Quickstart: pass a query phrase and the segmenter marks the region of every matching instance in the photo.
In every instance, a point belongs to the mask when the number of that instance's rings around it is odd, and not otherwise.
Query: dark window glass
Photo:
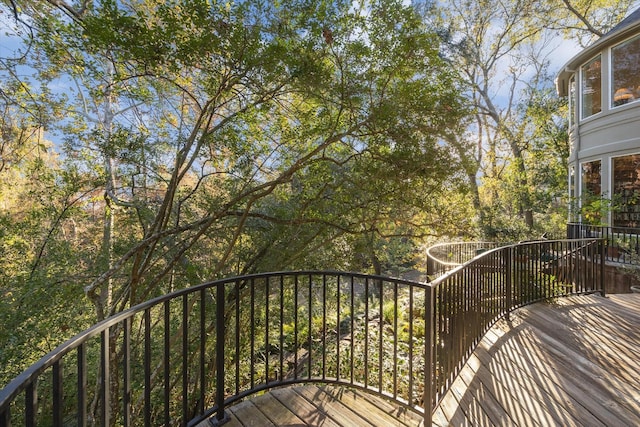
[[[595,160],[597,161],[587,162],[582,164],[582,194],[588,193],[594,196],[601,196],[601,160]]]
[[[612,106],[618,106],[637,101],[640,97],[640,35],[617,46],[612,49]]]
[[[640,154],[613,158],[613,197],[616,208],[613,214],[613,225],[620,227],[640,227],[640,206],[639,202],[640,194]]]
[[[569,123],[570,129],[576,122],[576,88],[575,77],[572,77],[569,82]]]
[[[589,162],[581,164],[581,175],[580,214],[582,222],[590,224],[603,224],[606,219],[606,214],[603,209],[605,201],[602,197],[601,190],[601,160]]]
[[[601,84],[601,57],[598,56],[586,64],[582,68],[582,118],[586,118],[601,111],[601,95],[602,91]]]

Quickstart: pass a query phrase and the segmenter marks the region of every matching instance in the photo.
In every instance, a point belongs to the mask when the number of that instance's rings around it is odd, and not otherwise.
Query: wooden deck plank
[[[250,400],[246,400],[230,407],[228,411],[233,421],[234,419],[234,426],[237,425],[235,422],[244,427],[257,427],[261,426],[270,427],[275,425],[256,407],[254,402]]]
[[[381,398],[377,398],[375,404],[370,395],[364,398],[365,392],[348,388],[323,386],[319,388],[334,397],[339,399],[354,411],[364,417],[368,422],[376,426],[394,426],[403,427],[412,425],[417,426],[420,422],[412,422],[411,419],[404,417],[399,417],[386,411],[386,402]]]
[[[448,399],[443,399],[440,404],[438,408],[445,422],[444,426],[445,425],[468,426],[472,425],[471,421],[467,417],[464,411],[460,410],[460,403],[455,399],[456,395],[455,394],[451,394]],[[437,424],[441,426],[442,420]]]
[[[579,400],[590,395],[597,395],[604,406],[620,418],[616,425],[640,425],[640,401],[635,387],[630,383],[611,374],[611,368],[620,362],[613,360],[606,363],[596,362],[600,356],[591,350],[587,353],[575,350],[574,346],[564,341],[556,339],[550,331],[541,331],[534,327],[521,331],[520,339],[529,340],[529,347],[540,346],[544,351],[545,360],[555,362],[555,369],[563,382],[576,378],[582,387],[583,393],[574,397]]]
[[[296,414],[308,425],[331,427],[343,427],[344,425],[337,422],[327,414],[328,413],[319,406],[305,399],[299,399],[300,395],[291,388],[274,389],[271,393],[282,405],[286,407],[292,412]]]
[[[620,421],[618,417],[607,409],[603,402],[587,392],[590,383],[581,377],[569,376],[563,378],[558,375],[558,370],[551,367],[562,365],[564,362],[560,360],[553,361],[551,357],[543,352],[538,344],[532,341],[523,346],[512,344],[507,344],[515,351],[519,352],[524,357],[528,357],[532,364],[536,375],[540,377],[539,382],[543,386],[556,391],[559,400],[568,400],[572,402],[571,408],[583,417],[594,416],[602,423],[608,426],[614,425]],[[597,421],[594,425],[598,425]]]
[[[413,426],[420,425],[423,421],[423,416],[412,411],[403,406],[398,405],[387,399],[377,397],[372,394],[362,392],[361,395],[376,407],[408,426]]]
[[[609,375],[613,368],[617,376],[640,391],[640,385],[637,381],[637,373],[640,366],[637,352],[640,347],[640,340],[635,340],[633,336],[622,331],[612,324],[603,325],[605,316],[596,316],[587,310],[580,308],[569,313],[565,310],[544,307],[528,313],[528,323],[539,328],[549,329],[548,334],[579,353],[593,354],[592,360],[608,366]],[[580,331],[579,337],[575,332],[570,337],[565,331],[567,330]],[[612,365],[610,361],[618,362]],[[636,326],[640,328],[640,323]]]
[[[451,425],[452,425],[450,421],[445,416],[441,407],[437,407],[433,415],[432,423],[432,427],[447,427]]]
[[[542,377],[539,366],[527,356],[528,352],[522,353],[520,346],[513,346],[500,345],[500,340],[490,333],[485,338],[481,343],[476,352],[483,364],[495,363],[495,370],[502,373],[512,389],[522,389],[530,402],[527,409],[544,413],[547,417],[539,417],[545,424],[569,426],[594,426],[603,425],[599,420],[589,413],[584,411],[580,404],[552,385],[547,378]],[[491,351],[497,347],[498,351]]]
[[[620,345],[628,345],[632,348],[632,343],[640,341],[640,316],[634,318],[633,313],[625,310],[621,311],[617,309],[617,303],[607,303],[606,308],[596,301],[589,304],[580,303],[572,304],[562,298],[555,304],[540,304],[532,314],[544,317],[549,317],[549,321],[561,324],[561,331],[567,328],[566,322],[570,322],[572,327],[577,327],[584,333],[589,333],[594,339],[592,343],[598,345],[604,337],[616,340],[622,336],[626,337]],[[607,298],[602,301],[613,302],[615,301]],[[591,300],[601,297],[592,296]],[[585,301],[581,299],[576,301]]]
[[[564,392],[568,393],[584,407],[608,425],[637,425],[637,423],[627,419],[623,414],[625,410],[621,409],[617,397],[617,392],[595,381],[594,374],[576,366],[575,359],[564,354],[562,349],[547,347],[541,357],[548,362],[555,362],[555,364],[549,363],[542,368],[556,375],[556,380]],[[523,336],[522,339],[527,340],[531,338],[529,343],[531,347],[536,345],[545,346],[545,341],[537,341],[535,337],[529,337]],[[571,366],[570,371],[564,368]],[[596,398],[594,403],[592,397]]]
[[[614,301],[616,305],[626,308],[633,311],[636,317],[640,317],[640,298],[638,298],[638,294],[612,294],[607,296],[609,298]]]
[[[473,381],[480,381],[488,392],[497,402],[502,408],[503,413],[508,415],[509,419],[503,416],[500,423],[502,425],[539,426],[554,425],[553,416],[540,405],[532,397],[529,390],[519,387],[510,375],[506,372],[502,370],[493,362],[489,365],[485,365],[482,359],[475,353],[470,360],[468,366],[471,366],[474,373]],[[479,405],[485,406],[485,399],[479,398]]]
[[[527,313],[527,324],[537,328],[544,343],[572,357],[577,366],[591,374],[592,382],[598,383],[605,382],[604,387],[610,389],[612,385],[620,391],[633,396],[637,396],[640,403],[640,383],[637,374],[629,372],[624,366],[630,362],[624,358],[620,351],[610,351],[603,343],[608,339],[604,332],[596,334],[592,333],[593,324],[574,322],[567,318],[563,319],[566,326],[562,328],[562,321],[552,322],[549,316],[542,316],[538,310]],[[612,344],[625,340],[625,335],[610,339]],[[549,323],[554,323],[550,328]],[[635,348],[640,348],[640,343]],[[566,331],[574,331],[570,333]]]
[[[364,427],[371,427],[375,426],[364,419],[339,399],[329,394],[315,386],[294,387],[295,392],[308,401],[316,405],[322,410],[331,414],[334,419],[339,423],[346,426],[351,426],[360,425]]]
[[[254,404],[270,422],[277,426],[303,426],[307,425],[301,418],[286,407],[270,393],[266,393],[252,400]]]
[[[521,309],[512,314],[511,321],[501,320],[486,334],[434,413],[433,425],[438,427],[453,426],[615,426],[640,425],[640,367],[640,294],[623,294],[603,298],[596,295],[561,298],[552,303],[535,304]],[[332,427],[419,426],[421,419],[420,415],[401,409],[399,405],[361,391],[344,387],[307,385],[275,390],[231,407],[229,427],[272,426],[328,426]]]
[[[495,426],[506,425],[501,418],[505,413],[492,395],[488,393],[481,382],[473,383],[473,375],[469,375],[472,371],[468,369],[462,372],[454,382],[451,387],[451,391],[440,404],[448,407],[452,404],[446,400],[456,399],[453,405],[453,415],[449,419],[451,425],[490,425]],[[473,398],[476,396],[482,396],[482,406],[479,405],[480,399]]]
[[[545,403],[551,410],[568,413],[570,418],[567,424],[583,426],[596,426],[605,424],[589,412],[580,402],[573,398],[572,393],[568,393],[563,387],[567,387],[566,383],[561,386],[554,381],[554,376],[549,374],[549,366],[540,361],[546,357],[539,353],[535,353],[530,349],[514,343],[506,343],[505,347],[511,359],[513,374],[521,386],[539,389]],[[485,337],[493,343],[497,343],[500,337],[492,331]],[[598,404],[594,400],[592,404]]]

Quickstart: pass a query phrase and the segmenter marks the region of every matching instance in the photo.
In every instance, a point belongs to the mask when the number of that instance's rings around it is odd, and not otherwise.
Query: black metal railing
[[[275,386],[309,382],[342,383],[387,396],[419,411],[422,407],[425,379],[425,352],[431,339],[427,336],[429,312],[425,306],[431,299],[429,285],[390,278],[338,272],[283,272],[240,277],[208,283],[151,300],[104,321],[67,342],[39,361],[0,392],[0,424],[53,425],[194,425],[211,416],[220,421],[224,419],[224,408],[249,395]]]
[[[603,239],[605,247],[605,256],[607,261],[625,264],[640,264],[640,228],[618,227],[594,225],[578,223],[569,223],[567,226],[567,236],[569,239],[582,238],[599,238]]]
[[[427,276],[430,281],[453,269],[469,261],[475,257],[489,250],[506,245],[501,243],[480,241],[478,242],[449,242],[437,244],[430,247],[426,250],[427,264]]]
[[[428,284],[377,276],[337,272],[285,272],[254,275],[212,282],[166,295],[139,305],[103,321],[58,347],[0,390],[0,426],[21,425],[195,425],[209,417],[220,424],[225,418],[225,408],[255,393],[277,386],[312,382],[344,384],[387,397],[425,416],[425,425],[430,425],[432,412],[487,329],[502,316],[525,304],[556,296],[602,290],[602,245],[593,239],[581,240],[536,242],[494,249]]]
[[[604,253],[601,241],[597,239],[580,239],[582,240],[534,241],[493,249],[431,282],[434,290],[434,345],[430,347],[433,361],[431,408],[435,408],[487,330],[498,320],[518,308],[528,304],[556,297],[595,292],[604,293],[603,277]]]

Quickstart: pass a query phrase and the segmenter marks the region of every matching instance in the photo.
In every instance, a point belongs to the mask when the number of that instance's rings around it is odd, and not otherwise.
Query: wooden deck
[[[597,295],[566,298],[553,303],[537,304],[519,310],[512,314],[511,321],[501,321],[486,335],[435,413],[433,426],[640,426],[640,294],[621,294],[603,298]],[[300,386],[274,390],[230,408],[228,427],[251,426],[421,426],[420,417],[393,404],[362,392],[340,387]]]

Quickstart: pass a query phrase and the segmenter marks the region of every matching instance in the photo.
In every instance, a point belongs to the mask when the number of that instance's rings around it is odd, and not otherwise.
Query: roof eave
[[[590,46],[586,48],[576,55],[563,66],[561,71],[557,74],[556,81],[556,90],[559,96],[564,97],[568,96],[568,81],[581,65],[603,50],[604,46],[615,44],[635,34],[640,34],[640,20],[633,23],[622,28],[618,31],[608,33],[599,39]]]

